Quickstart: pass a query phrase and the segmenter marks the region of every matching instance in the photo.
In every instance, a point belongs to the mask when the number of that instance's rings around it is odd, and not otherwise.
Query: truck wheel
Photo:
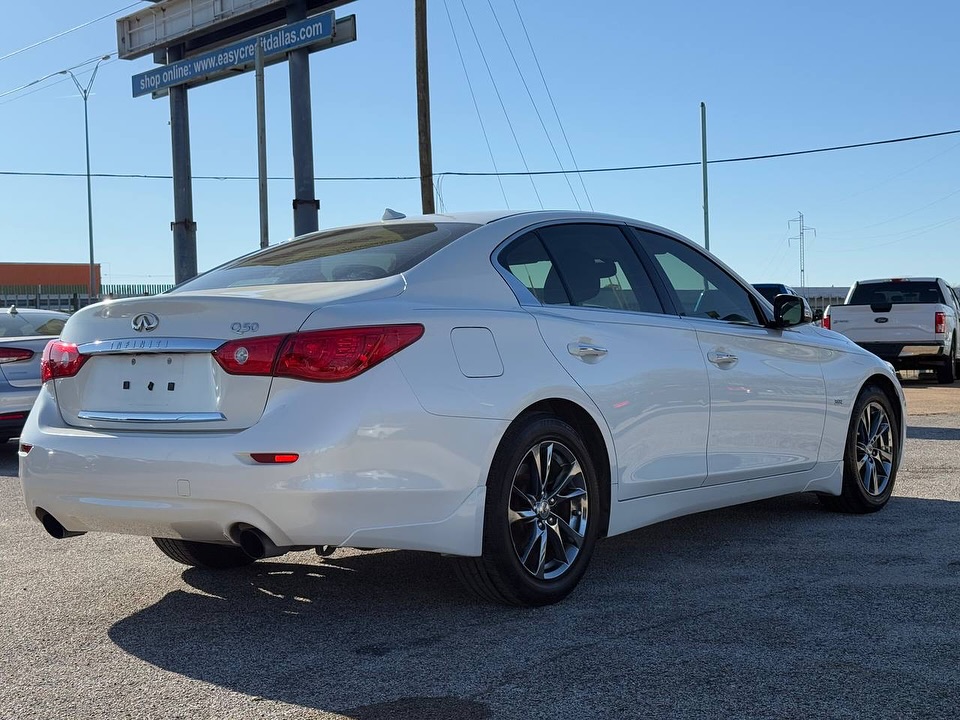
[[[956,350],[955,346],[942,366],[937,369],[937,379],[939,384],[950,384],[954,383],[957,377],[957,371]]]

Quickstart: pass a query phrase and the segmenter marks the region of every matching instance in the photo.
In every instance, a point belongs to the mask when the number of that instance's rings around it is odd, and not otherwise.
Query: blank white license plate
[[[212,410],[211,404],[216,404],[209,364],[209,356],[178,354],[131,355],[107,356],[94,359],[92,376],[85,390],[84,407],[108,410],[158,410],[181,411]]]

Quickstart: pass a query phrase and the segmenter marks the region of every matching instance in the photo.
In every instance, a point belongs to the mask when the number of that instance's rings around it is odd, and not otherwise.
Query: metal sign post
[[[217,0],[166,0],[117,20],[119,56],[128,60],[151,53],[166,60],[166,65],[132,76],[133,95],[170,96],[174,189],[174,261],[177,284],[197,275],[196,223],[193,218],[187,89],[253,70],[258,73],[258,166],[261,215],[260,246],[268,244],[267,224],[265,135],[262,66],[284,61],[289,61],[295,186],[294,231],[298,235],[318,230],[319,201],[315,198],[309,60],[309,53],[357,40],[355,16],[336,19],[333,10],[348,0]]]

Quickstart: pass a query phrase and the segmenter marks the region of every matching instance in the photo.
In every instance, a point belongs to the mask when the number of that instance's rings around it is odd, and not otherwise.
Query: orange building
[[[80,286],[87,287],[89,282],[89,264],[85,263],[4,263],[0,262],[0,286]],[[99,288],[101,283],[100,264],[94,264],[94,271],[95,286]]]

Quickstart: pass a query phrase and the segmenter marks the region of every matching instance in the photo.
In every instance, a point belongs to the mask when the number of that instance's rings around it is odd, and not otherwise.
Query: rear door
[[[826,413],[825,388],[818,345],[796,329],[774,329],[765,327],[758,306],[744,286],[725,269],[690,245],[654,232],[637,230],[637,239],[654,260],[687,326],[695,330],[709,378],[711,408],[707,458],[708,472],[707,484],[731,482],[810,469],[817,462]]]
[[[613,436],[618,464],[612,481],[620,483],[615,496],[623,499],[701,486],[706,476],[706,446],[709,417],[707,376],[695,333],[681,318],[665,314],[647,273],[621,227],[615,224],[575,223],[543,226],[515,241],[499,254],[501,264],[527,287],[532,296],[527,308],[535,316],[542,337],[555,357],[600,409]]]

